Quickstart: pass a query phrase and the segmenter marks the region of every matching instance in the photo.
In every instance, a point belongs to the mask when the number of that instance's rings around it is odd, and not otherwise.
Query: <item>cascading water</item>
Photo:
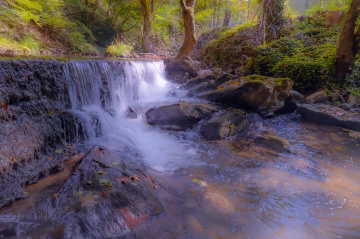
[[[147,165],[158,170],[172,170],[187,163],[187,160],[196,154],[194,149],[184,142],[179,143],[179,139],[175,136],[154,128],[146,124],[144,116],[147,109],[167,103],[175,102],[184,97],[184,93],[166,80],[164,63],[160,61],[115,61],[69,61],[65,67],[65,72],[69,85],[69,93],[72,106],[72,111],[78,119],[77,128],[81,128],[83,132],[74,134],[72,141],[79,142],[85,137],[85,141],[92,145],[96,144],[114,148],[120,151],[127,150],[127,158],[130,150],[133,156],[140,156]]]

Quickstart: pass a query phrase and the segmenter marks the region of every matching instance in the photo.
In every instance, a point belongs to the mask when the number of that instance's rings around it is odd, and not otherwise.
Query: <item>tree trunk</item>
[[[224,19],[223,24],[223,28],[225,27],[229,27],[232,16],[232,14],[233,14],[231,10],[226,10]]]
[[[359,14],[360,0],[352,0],[346,19],[343,26],[339,40],[337,49],[336,62],[336,79],[344,79],[346,75],[351,73],[355,63],[355,57],[359,51],[360,35],[360,28],[355,35],[356,22]]]
[[[179,52],[175,60],[177,60],[184,56],[190,56],[191,53],[196,43],[195,23],[194,18],[194,9],[195,1],[197,0],[186,0],[186,4],[184,0],[180,0],[180,5],[183,11],[182,13],[184,22],[185,34],[185,36],[183,44],[179,50]]]
[[[266,45],[266,38],[275,38],[277,34],[276,29],[281,25],[283,16],[284,16],[285,2],[284,0],[263,0],[262,5],[262,9],[259,23],[260,27],[259,29],[261,32],[262,43]]]
[[[217,8],[218,13],[217,14],[216,27],[218,28],[220,24],[220,14],[222,1],[223,0],[219,0],[218,9]]]
[[[145,52],[148,52],[151,47],[152,29],[151,14],[149,11],[147,4],[147,0],[140,0],[141,9],[143,17],[142,39],[142,47]]]
[[[217,5],[216,0],[214,0],[213,7],[213,13],[212,17],[211,28],[215,28],[216,26],[216,19]]]

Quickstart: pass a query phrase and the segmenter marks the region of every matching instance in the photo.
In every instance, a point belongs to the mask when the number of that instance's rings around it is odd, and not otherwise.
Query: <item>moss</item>
[[[291,81],[293,81],[289,78],[277,78],[273,79],[274,81],[274,82],[278,83],[278,86],[282,86],[284,82]]]

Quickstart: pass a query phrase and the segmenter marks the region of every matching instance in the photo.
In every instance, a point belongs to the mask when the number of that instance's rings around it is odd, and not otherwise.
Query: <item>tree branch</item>
[[[185,0],[180,0],[180,5],[183,11],[186,11],[186,5],[184,1]]]

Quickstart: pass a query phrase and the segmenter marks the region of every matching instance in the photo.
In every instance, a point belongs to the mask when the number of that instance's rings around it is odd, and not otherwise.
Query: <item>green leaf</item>
[[[111,182],[107,179],[99,179],[100,184],[104,186],[112,187],[112,186]]]
[[[57,154],[61,154],[63,152],[61,151],[63,150],[59,149],[54,152]]]

